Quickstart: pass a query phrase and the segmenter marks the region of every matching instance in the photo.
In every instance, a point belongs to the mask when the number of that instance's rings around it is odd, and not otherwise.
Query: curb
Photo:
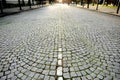
[[[0,18],[3,17],[16,14],[27,11],[34,10],[40,8],[46,7],[47,6],[40,7],[42,6],[35,8],[31,8],[24,10],[25,9],[13,12],[7,12],[9,13],[5,12],[2,14],[0,12]]]

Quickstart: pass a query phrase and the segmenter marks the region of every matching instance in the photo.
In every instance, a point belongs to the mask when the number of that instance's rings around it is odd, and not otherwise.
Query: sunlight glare
[[[62,0],[58,0],[59,3],[62,3]]]

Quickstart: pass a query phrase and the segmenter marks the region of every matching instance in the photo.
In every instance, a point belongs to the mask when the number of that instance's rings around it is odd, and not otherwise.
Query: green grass
[[[107,8],[117,8],[117,6],[109,5],[108,6],[101,4],[99,4],[99,6]],[[97,4],[94,4],[94,6],[97,6]],[[92,4],[91,3],[91,5],[92,5]]]
[[[117,8],[117,6],[109,5],[108,6],[104,5],[105,6],[101,5],[104,7],[109,8]]]

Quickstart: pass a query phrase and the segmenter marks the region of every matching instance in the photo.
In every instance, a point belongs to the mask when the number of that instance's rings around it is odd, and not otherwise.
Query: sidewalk
[[[84,7],[80,5],[77,5],[77,7],[84,8],[91,10],[95,10],[101,12],[114,15],[119,16],[120,16],[120,11],[120,9],[118,14],[116,14],[117,8],[118,7],[113,7],[109,6],[101,5],[98,6],[98,10],[96,10],[97,5],[94,5],[94,7],[91,3],[89,6],[89,8],[87,8],[87,4],[85,4]]]
[[[45,6],[48,6],[46,5],[41,6],[43,5],[33,5],[35,6],[31,6],[31,8],[28,6],[26,6],[22,7],[22,10],[19,9],[19,7],[12,8],[8,8],[3,10],[4,13],[2,15],[0,12],[0,17],[2,17],[13,14],[21,12],[35,9]]]

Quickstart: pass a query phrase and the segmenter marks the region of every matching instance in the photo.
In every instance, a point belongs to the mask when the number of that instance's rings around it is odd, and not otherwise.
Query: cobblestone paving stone
[[[14,15],[4,17],[0,19],[0,80],[58,80],[113,80],[120,80],[120,18],[115,16],[99,13],[76,8],[61,4],[57,4],[51,6],[38,9],[21,13]],[[57,69],[61,66],[62,68],[62,75],[58,78]],[[58,65],[60,59],[62,64]]]

